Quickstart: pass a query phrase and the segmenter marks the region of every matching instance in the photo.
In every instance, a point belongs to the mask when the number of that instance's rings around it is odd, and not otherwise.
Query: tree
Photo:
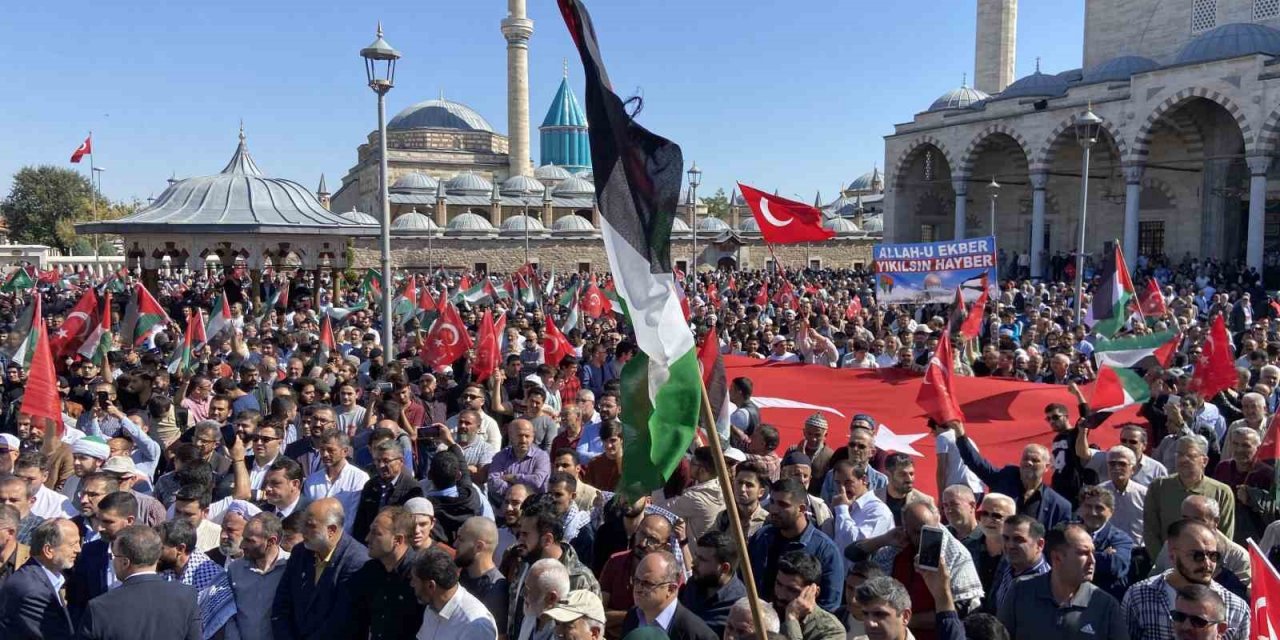
[[[69,254],[77,240],[74,223],[94,220],[95,202],[98,220],[115,219],[130,214],[137,208],[137,204],[112,203],[95,192],[88,178],[73,170],[44,165],[23,167],[14,176],[10,193],[0,204],[0,211],[10,231],[11,238],[18,243],[47,245]]]
[[[719,188],[713,196],[702,199],[707,209],[708,215],[718,218],[724,218],[728,216],[730,207],[729,199],[724,188]]]

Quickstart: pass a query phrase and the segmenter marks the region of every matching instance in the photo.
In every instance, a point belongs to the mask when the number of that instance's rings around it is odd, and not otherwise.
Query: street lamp
[[[1079,234],[1076,261],[1075,288],[1075,312],[1074,325],[1080,325],[1083,311],[1083,279],[1087,214],[1088,181],[1091,149],[1096,142],[1101,128],[1102,120],[1093,113],[1090,106],[1083,115],[1076,119],[1074,126],[1077,141],[1083,150]]]
[[[93,207],[93,215],[95,222],[99,219],[97,207],[96,206],[98,198],[102,192],[101,184],[102,174],[106,168],[99,166],[92,167],[92,175],[96,182],[96,186],[91,190],[93,191],[91,200]],[[95,263],[100,261],[100,235],[94,234],[93,241],[95,256]],[[95,264],[95,268],[99,268],[100,264]]]
[[[990,198],[990,228],[993,239],[996,235],[996,203],[1001,185],[997,183],[993,174],[991,182],[987,186]]]
[[[696,191],[701,181],[702,172],[694,162],[687,173],[690,187],[690,226],[692,230],[692,249],[693,255],[689,267],[690,270],[696,273],[696,264],[698,259],[697,236],[697,202]]]
[[[381,243],[383,340],[384,353],[390,358],[393,354],[392,281],[391,265],[390,232],[391,217],[389,200],[385,95],[393,88],[396,61],[402,56],[384,40],[381,24],[379,20],[375,42],[360,51],[360,55],[365,61],[368,86],[377,94],[379,144],[379,189],[381,208]]]

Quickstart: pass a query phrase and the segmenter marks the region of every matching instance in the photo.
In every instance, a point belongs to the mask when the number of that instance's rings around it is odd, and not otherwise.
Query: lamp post
[[[689,269],[696,273],[696,265],[698,258],[697,233],[697,204],[696,191],[701,181],[702,172],[694,162],[691,167],[687,172],[690,186],[690,225],[692,232],[692,258],[689,265]]]
[[[93,214],[95,222],[99,220],[98,211],[96,205],[97,200],[102,192],[101,184],[102,174],[105,170],[105,167],[95,166],[92,169],[92,175],[96,182],[93,191],[91,200],[93,205]],[[100,259],[100,235],[94,234],[93,241],[95,256],[95,269],[101,265],[96,264]]]
[[[990,198],[990,228],[993,239],[996,235],[996,203],[1001,185],[997,183],[993,174],[991,182],[987,186]]]
[[[379,20],[375,42],[360,51],[360,55],[365,61],[368,85],[377,95],[379,141],[379,190],[381,209],[381,223],[380,236],[382,279],[382,296],[383,350],[389,359],[393,354],[392,282],[390,238],[390,206],[389,202],[385,96],[393,87],[396,61],[402,56],[384,40],[381,24]]]
[[[1076,260],[1075,289],[1075,304],[1074,325],[1080,325],[1083,311],[1083,278],[1087,213],[1088,182],[1091,148],[1096,143],[1102,123],[1101,119],[1093,113],[1090,106],[1074,123],[1077,141],[1083,150],[1079,233]]]

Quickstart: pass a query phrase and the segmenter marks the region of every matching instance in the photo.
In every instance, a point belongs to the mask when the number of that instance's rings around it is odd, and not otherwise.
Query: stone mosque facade
[[[515,270],[527,261],[564,272],[609,269],[599,231],[600,217],[594,196],[586,114],[569,83],[568,66],[539,129],[539,160],[536,169],[530,156],[528,86],[528,52],[534,24],[525,14],[525,0],[508,0],[508,15],[500,25],[507,43],[508,135],[499,134],[486,118],[463,103],[441,97],[406,107],[387,122],[387,137],[393,261],[402,268],[427,270],[439,267],[500,272]],[[822,205],[821,195],[814,201],[827,213],[827,225],[837,233],[833,240],[808,246],[775,247],[770,254],[740,193],[731,193],[729,216],[709,217],[703,197],[694,205],[685,189],[673,232],[672,257],[677,266],[765,268],[776,258],[782,267],[851,267],[870,263],[871,247],[881,236],[885,179],[876,168],[841,188],[836,200]],[[321,204],[354,223],[379,225],[379,139],[375,129],[357,149],[355,162],[331,194],[322,176],[316,196]],[[356,239],[354,267],[377,266],[379,258],[377,239]]]
[[[885,138],[884,235],[895,242],[916,242],[993,235],[1007,252],[1029,253],[1034,275],[1044,275],[1051,256],[1075,250],[1081,223],[1082,182],[1086,182],[1085,251],[1097,257],[1114,240],[1120,242],[1131,264],[1140,256],[1197,257],[1243,261],[1263,273],[1272,288],[1280,279],[1280,181],[1271,183],[1280,136],[1280,0],[1086,0],[1082,67],[1068,70],[1041,69],[1014,81],[1017,0],[978,0],[975,83],[948,91]],[[1090,110],[1100,118],[1102,131],[1092,150],[1087,180],[1082,180],[1083,151],[1075,136],[1075,120]]]

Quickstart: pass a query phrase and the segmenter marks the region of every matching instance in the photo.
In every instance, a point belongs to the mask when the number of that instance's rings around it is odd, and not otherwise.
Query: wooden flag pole
[[[759,640],[769,640],[765,626],[751,564],[745,535],[739,516],[736,502],[733,496],[732,485],[715,422],[714,413],[710,404],[705,381],[700,377],[700,384],[702,404],[702,420],[711,449],[731,531],[739,551],[740,569],[746,589],[756,633]]]

